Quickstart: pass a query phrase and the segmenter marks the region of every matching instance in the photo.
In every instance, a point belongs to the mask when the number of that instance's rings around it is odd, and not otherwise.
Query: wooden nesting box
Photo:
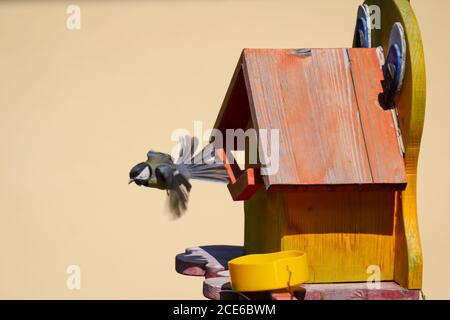
[[[383,78],[381,52],[374,48],[353,48],[349,49],[306,49],[302,50],[278,49],[244,49],[241,55],[215,125],[225,138],[227,129],[279,129],[279,167],[277,172],[269,175],[261,175],[261,165],[246,162],[244,169],[230,163],[231,150],[221,150],[221,156],[227,164],[231,182],[228,187],[234,200],[245,200],[245,254],[262,253],[293,249],[305,250],[308,254],[311,283],[367,281],[371,271],[379,267],[381,280],[395,280],[405,287],[412,288],[421,284],[410,280],[413,276],[407,261],[415,258],[404,244],[406,237],[419,237],[415,234],[407,234],[399,222],[402,213],[401,196],[407,182],[401,139],[395,113],[379,104],[379,97],[383,90],[381,82]]]

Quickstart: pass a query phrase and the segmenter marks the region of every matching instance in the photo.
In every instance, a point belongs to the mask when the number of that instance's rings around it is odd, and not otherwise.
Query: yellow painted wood
[[[309,269],[310,275],[308,283],[366,281],[370,275],[366,272],[369,266],[374,265],[380,268],[381,280],[393,280],[394,276],[395,239],[394,234],[394,215],[396,208],[395,191],[385,191],[357,192],[353,191],[313,192],[269,192],[262,188],[249,200],[244,202],[245,216],[245,254],[274,252],[282,250],[302,250],[308,254]]]
[[[396,216],[396,253],[394,279],[401,285],[410,289],[420,289],[422,284],[422,253],[417,216],[416,190],[417,165],[424,120],[426,93],[426,82],[423,46],[419,26],[410,3],[406,0],[366,0],[366,5],[379,5],[381,14],[381,30],[373,29],[373,46],[382,45],[387,55],[390,31],[394,22],[401,22],[405,30],[407,47],[405,75],[403,87],[396,100],[399,117],[399,122],[406,150],[405,159],[408,186],[405,191],[398,195],[399,204]]]
[[[395,192],[388,191],[353,192],[343,191],[334,192],[319,192],[285,193],[285,221],[281,246],[282,250],[289,250],[293,249],[307,251],[310,267],[310,282],[339,282],[366,281],[370,275],[367,271],[369,266],[379,266],[381,273],[381,280],[392,280],[394,275],[394,224]]]
[[[246,254],[276,252],[281,250],[281,240],[284,221],[284,201],[282,193],[268,193],[263,186],[249,200],[244,201],[245,222],[244,233],[244,250]]]

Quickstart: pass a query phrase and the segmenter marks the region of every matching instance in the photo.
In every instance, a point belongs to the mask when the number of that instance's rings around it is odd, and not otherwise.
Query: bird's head
[[[140,186],[148,186],[149,184],[149,180],[152,174],[152,171],[150,167],[146,162],[143,162],[136,165],[130,170],[129,177],[130,177],[129,184],[134,182],[135,183]]]

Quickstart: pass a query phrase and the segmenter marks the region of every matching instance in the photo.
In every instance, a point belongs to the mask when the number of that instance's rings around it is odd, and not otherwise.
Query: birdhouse
[[[246,154],[245,165],[241,167],[234,161],[232,149],[224,147],[219,153],[226,165],[231,181],[228,188],[233,200],[244,201],[245,221],[244,254],[275,252],[285,250],[301,250],[308,254],[310,283],[335,282],[366,282],[371,273],[376,272],[380,280],[397,280],[407,287],[415,287],[414,281],[407,281],[415,276],[404,266],[405,262],[414,258],[414,253],[401,246],[406,238],[418,236],[407,234],[401,225],[402,213],[402,194],[408,182],[404,158],[404,147],[395,109],[383,105],[384,58],[380,48],[350,48],[345,49],[244,49],[239,60],[214,127],[225,137],[224,146],[234,145],[232,132],[254,130],[258,139],[257,146],[261,154],[261,130],[277,132],[278,138],[268,143],[278,147],[276,171],[262,174],[264,167],[260,157],[254,162],[249,161],[251,140],[240,147]]]
[[[215,123],[212,138],[216,143],[217,154],[225,164],[229,177],[228,189],[233,201],[243,201],[245,220],[243,253],[241,248],[207,246],[190,248],[177,256],[177,271],[184,274],[197,274],[199,270],[207,276],[204,285],[206,296],[215,299],[233,275],[218,274],[227,269],[227,260],[237,266],[237,256],[288,251],[306,253],[309,278],[303,286],[306,290],[305,299],[349,299],[362,298],[373,299],[418,299],[422,281],[422,252],[419,234],[416,204],[416,187],[417,165],[425,111],[425,73],[423,49],[419,28],[410,3],[406,0],[366,0],[358,9],[352,48],[290,49],[246,49],[242,51]],[[384,281],[379,290],[368,288],[366,280]],[[245,162],[240,164],[234,160],[235,151],[245,152]],[[257,255],[265,263],[252,267],[259,270],[267,267],[266,259],[275,255]],[[272,292],[272,298],[282,298],[281,294]],[[273,270],[261,276],[270,278]],[[272,274],[271,283],[280,279]],[[253,260],[244,256],[239,262]],[[200,263],[196,260],[198,256],[204,257]],[[257,279],[252,285],[263,283]]]

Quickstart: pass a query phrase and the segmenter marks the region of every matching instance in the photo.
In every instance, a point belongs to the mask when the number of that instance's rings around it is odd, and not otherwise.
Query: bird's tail
[[[188,172],[189,178],[214,182],[225,183],[229,183],[229,177],[224,165],[223,162],[216,159],[216,155],[214,143],[211,143],[205,146],[201,151],[194,155],[194,151],[197,147],[198,143],[198,139],[187,136],[181,139],[181,148],[179,160],[176,162],[178,163],[186,168]],[[187,154],[189,151],[189,157]]]

